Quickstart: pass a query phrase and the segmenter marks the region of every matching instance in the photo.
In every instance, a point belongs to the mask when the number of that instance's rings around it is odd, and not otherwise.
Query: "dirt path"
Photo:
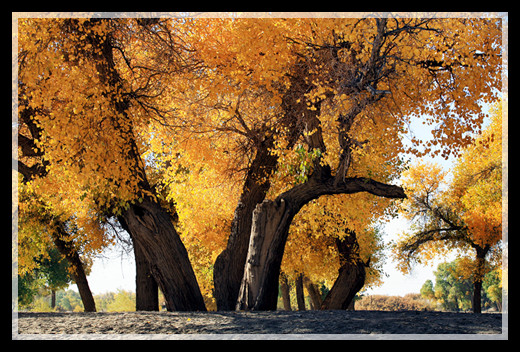
[[[502,334],[502,314],[483,314],[479,315],[459,313],[431,312],[388,312],[366,311],[277,311],[273,312],[138,312],[116,313],[18,313],[18,334]]]

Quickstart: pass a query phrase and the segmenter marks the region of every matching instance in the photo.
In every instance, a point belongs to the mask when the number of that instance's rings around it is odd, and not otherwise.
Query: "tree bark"
[[[186,250],[170,219],[169,214],[155,201],[146,196],[141,203],[131,204],[128,209],[123,211],[119,219],[124,228],[128,229],[134,241],[134,245],[140,248],[150,266],[151,273],[164,295],[166,302],[167,311],[206,311],[202,296]]]
[[[150,269],[150,266],[143,252],[138,245],[134,244],[134,254],[136,266],[136,311],[159,311],[158,286],[154,278]]]
[[[248,248],[250,238],[253,212],[257,204],[261,203],[265,198],[266,194],[270,187],[269,178],[270,173],[276,168],[277,162],[277,157],[270,154],[269,149],[273,147],[272,138],[263,141],[257,149],[256,155],[248,171],[240,199],[235,211],[230,234],[225,250],[218,256],[214,264],[214,295],[218,310],[233,310],[236,304],[244,269]]]
[[[321,306],[322,302],[322,300],[318,289],[315,284],[310,281],[305,275],[303,278],[303,282],[311,298],[311,306],[313,310],[319,310]]]
[[[87,277],[80,257],[73,243],[72,242],[63,240],[63,238],[67,238],[67,234],[65,230],[65,224],[60,221],[56,220],[52,222],[56,230],[52,232],[52,239],[58,250],[67,260],[71,268],[73,268],[72,275],[78,289],[84,308],[85,312],[96,312],[96,307],[94,299],[88,283]]]
[[[287,311],[292,311],[292,309],[290,299],[290,290],[287,278],[285,274],[281,272],[280,289],[281,291],[284,308]]]
[[[474,276],[473,280],[474,288],[472,298],[472,309],[473,313],[478,314],[482,312],[481,302],[482,298],[481,295],[483,279],[485,274],[485,257],[490,249],[489,245],[484,246],[486,247],[481,247],[475,244],[474,247],[476,251],[476,257],[477,267]]]
[[[305,304],[305,300],[303,282],[303,275],[301,274],[297,276],[295,284],[296,288],[296,294],[298,310],[303,311],[307,310],[306,309]]]
[[[256,149],[255,157],[248,169],[241,197],[235,212],[230,235],[226,249],[218,256],[214,265],[214,296],[216,300],[218,310],[231,310],[235,308],[241,285],[249,246],[252,224],[252,216],[256,206],[264,201],[266,194],[270,187],[269,177],[278,165],[278,157],[270,153],[270,149],[274,148],[274,139],[270,132],[260,130],[255,132],[255,138],[259,140],[258,136],[264,136],[260,142],[255,141]],[[315,116],[320,112],[309,110],[305,100],[298,99],[309,91],[313,85],[306,80],[306,76],[302,70],[305,70],[305,65],[301,62],[296,64],[294,68],[295,72],[290,77],[292,87],[283,93],[281,106],[284,114],[279,123],[287,130],[288,149],[292,148],[300,136],[303,127],[300,122],[302,114]]]
[[[363,263],[359,257],[359,246],[357,242],[356,236],[353,231],[347,231],[347,236],[342,239],[336,239],[336,246],[340,256],[340,265],[339,274],[333,286],[325,298],[321,306],[321,310],[344,310],[350,307],[356,294],[360,291],[364,284],[366,276],[365,263]]]
[[[272,310],[276,309],[279,273],[290,225],[297,212],[307,203],[323,195],[332,194],[348,194],[366,191],[375,195],[393,198],[406,198],[402,188],[394,185],[388,185],[366,178],[348,178],[339,183],[330,173],[330,167],[322,167],[305,182],[296,186],[277,197],[274,201],[266,200],[257,206],[254,210],[252,228],[245,268],[236,309],[243,310]]]
[[[55,309],[56,305],[56,292],[53,288],[51,291],[51,309]]]

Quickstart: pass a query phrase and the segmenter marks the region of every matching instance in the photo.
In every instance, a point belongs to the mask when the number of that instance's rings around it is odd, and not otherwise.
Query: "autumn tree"
[[[312,163],[305,181],[281,193],[273,200],[265,200],[255,208],[251,230],[251,238],[237,308],[246,309],[275,309],[279,269],[289,228],[293,218],[303,205],[323,195],[368,192],[378,196],[400,198],[405,196],[402,188],[375,181],[368,173],[349,174],[349,169],[356,161],[356,154],[371,154],[368,145],[386,150],[403,150],[397,137],[407,118],[392,107],[412,113],[436,112],[439,133],[445,132],[451,139],[437,138],[444,148],[444,154],[469,141],[461,132],[476,129],[483,116],[474,102],[475,97],[489,98],[492,92],[484,83],[500,81],[493,68],[498,64],[496,46],[499,39],[496,22],[450,22],[430,20],[404,21],[380,19],[365,19],[347,24],[340,21],[314,27],[310,36],[293,40],[306,45],[300,54],[302,67],[292,74],[305,76],[311,85],[294,103],[304,103],[304,111],[311,111],[298,116],[304,145],[311,152],[317,149],[320,155]],[[452,35],[455,32],[473,36],[480,26],[489,27],[497,36],[489,37],[471,48]],[[390,130],[380,128],[374,119],[376,114],[387,119],[387,124],[395,127],[393,137]],[[476,51],[487,53],[495,59],[481,60]],[[469,115],[470,111],[476,113],[476,121]],[[488,71],[484,76],[480,75],[486,66]],[[442,42],[451,42],[443,48]],[[462,118],[454,118],[456,112]],[[377,127],[369,130],[372,123]],[[473,92],[469,98],[467,90]]]
[[[348,307],[356,293],[360,291],[364,286],[375,285],[380,282],[382,253],[381,235],[378,230],[377,221],[385,216],[391,201],[362,193],[354,195],[339,195],[331,197],[324,197],[311,202],[301,209],[293,221],[288,238],[281,268],[289,279],[295,280],[298,275],[302,275],[312,298],[312,288],[310,284],[324,282],[331,288],[324,302],[320,299],[313,301],[317,309],[340,309]],[[359,207],[366,207],[365,211],[359,211]]]
[[[20,79],[26,87],[26,95],[31,97],[28,107],[37,111],[31,116],[44,132],[37,145],[44,150],[50,175],[55,175],[53,187],[55,198],[53,206],[67,206],[74,209],[74,202],[89,200],[92,209],[97,209],[98,213],[118,216],[119,220],[132,237],[135,246],[140,248],[149,264],[151,273],[165,295],[169,310],[205,310],[204,304],[185,249],[166,211],[161,207],[149,183],[139,149],[137,129],[146,121],[142,114],[155,107],[148,102],[150,91],[156,88],[152,81],[153,73],[143,82],[135,71],[136,78],[128,84],[128,80],[123,80],[116,66],[115,52],[121,52],[120,44],[125,42],[129,33],[138,29],[141,23],[137,21],[92,19],[36,19],[21,21],[19,45],[21,60],[26,62],[25,68],[20,71]],[[66,194],[68,202],[59,202],[59,197]],[[122,50],[122,60],[128,59]]]
[[[478,130],[484,116],[475,100],[492,101],[500,84],[500,19],[442,19],[364,18],[360,19],[118,19],[30,20],[22,22],[20,57],[28,64],[19,77],[26,86],[34,118],[45,133],[37,142],[45,153],[56,194],[68,200],[62,204],[71,208],[86,200],[92,213],[116,216],[143,254],[153,276],[167,300],[169,310],[204,309],[204,302],[188,255],[196,255],[201,268],[216,256],[213,273],[217,309],[275,309],[282,256],[293,219],[306,204],[323,196],[368,193],[376,197],[404,198],[403,189],[391,183],[400,171],[400,152],[448,155],[472,140],[466,134]],[[412,147],[404,148],[401,138],[415,115],[434,126],[434,140],[425,151],[419,148],[421,141],[412,138]],[[179,235],[162,199],[174,204],[183,233]],[[151,170],[157,169],[161,182],[151,183]],[[203,196],[223,199],[197,202]],[[182,192],[185,185],[194,192]],[[210,272],[196,274],[207,278]],[[49,204],[58,205],[57,197]]]
[[[472,304],[474,313],[481,313],[481,289],[485,274],[501,263],[502,217],[502,168],[501,109],[494,109],[491,115],[491,123],[475,142],[464,150],[455,165],[451,182],[445,182],[446,173],[437,164],[419,163],[405,173],[403,181],[409,197],[404,203],[403,214],[413,222],[412,232],[401,239],[397,246],[397,252],[403,263],[432,259],[436,255],[450,249],[457,249],[464,253],[474,252],[473,260],[467,257],[459,264],[466,269],[465,278],[471,278],[474,285]]]

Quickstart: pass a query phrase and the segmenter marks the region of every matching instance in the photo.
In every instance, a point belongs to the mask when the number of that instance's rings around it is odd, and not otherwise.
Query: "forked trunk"
[[[289,228],[295,213],[286,207],[284,199],[276,201],[266,200],[257,206],[253,214],[251,237],[241,286],[236,307],[237,310],[276,310],[277,304],[278,284],[281,262]]]
[[[277,157],[270,154],[269,150],[273,147],[273,142],[272,138],[268,138],[261,143],[247,174],[240,200],[236,208],[226,249],[218,256],[214,264],[214,295],[218,310],[233,310],[236,304],[244,271],[251,231],[252,215],[256,205],[263,201],[270,186],[268,174],[277,166]]]
[[[383,184],[367,178],[348,178],[341,182],[336,182],[330,173],[330,168],[324,167],[312,175],[305,183],[296,186],[277,197],[274,201],[266,200],[257,206],[253,213],[251,234],[245,267],[236,309],[241,310],[275,310],[277,303],[279,273],[289,229],[293,218],[303,206],[312,200],[326,194],[349,194],[366,191],[375,195],[393,198],[406,198],[402,188],[397,186]]]

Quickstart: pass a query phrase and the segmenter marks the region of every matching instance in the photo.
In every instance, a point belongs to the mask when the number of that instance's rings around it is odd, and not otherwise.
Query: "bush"
[[[416,311],[425,310],[434,310],[429,302],[421,297],[420,294],[408,294],[403,297],[399,296],[373,295],[361,297],[356,303],[356,310],[367,310],[390,311],[395,311],[412,310]]]

